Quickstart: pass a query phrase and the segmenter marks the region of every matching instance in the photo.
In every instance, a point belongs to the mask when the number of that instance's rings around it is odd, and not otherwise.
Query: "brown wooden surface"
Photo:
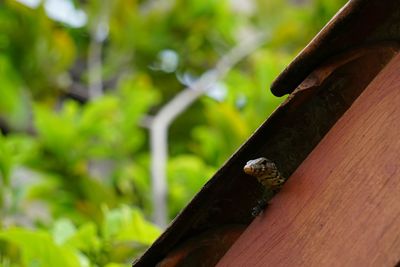
[[[279,194],[272,199],[266,211],[255,219],[222,259],[217,266],[394,266],[400,259],[400,56],[396,56],[372,82],[335,125],[295,172]]]
[[[352,47],[357,47],[365,45],[389,40],[394,41],[400,41],[400,1],[392,0],[349,0],[346,4],[324,27],[313,39],[280,74],[271,85],[271,90],[274,95],[281,96],[290,93],[303,81],[305,77],[325,60]]]
[[[184,267],[207,266],[215,266],[221,258],[247,227],[243,225],[227,225],[222,227],[204,232],[188,240],[172,251],[160,262],[155,267]]]
[[[355,48],[321,63],[298,88],[290,96],[259,128],[243,145],[214,175],[164,232],[141,257],[135,260],[134,267],[141,267],[154,266],[165,258],[171,256],[171,252],[202,233],[209,230],[224,227],[228,224],[239,224],[248,226],[254,218],[250,214],[262,194],[262,186],[252,177],[243,173],[243,166],[249,159],[265,156],[274,161],[284,176],[289,177],[298,167],[315,147],[334,124],[375,77],[398,52],[398,44],[384,42],[382,43]]]

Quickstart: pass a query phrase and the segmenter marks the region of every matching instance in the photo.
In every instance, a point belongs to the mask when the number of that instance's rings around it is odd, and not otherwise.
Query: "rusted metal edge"
[[[271,85],[271,90],[274,95],[278,96],[282,96],[290,93],[304,80],[306,76],[322,62],[333,55],[337,54],[352,47],[357,47],[365,44],[383,41],[394,40],[400,40],[400,35],[398,14],[400,9],[400,1],[392,0],[350,0],[328,23],[280,74]],[[394,23],[384,23],[390,21]]]
[[[262,189],[255,179],[244,174],[242,168],[247,160],[261,156],[265,156],[276,162],[283,175],[288,178],[311,151],[363,90],[399,49],[397,43],[387,43],[355,49],[329,60],[310,75],[298,88],[260,127],[248,140],[217,172],[175,219],[166,230],[140,258],[135,261],[134,266],[154,266],[167,256],[169,252],[188,240],[201,234],[210,229],[216,229],[228,224],[247,225],[252,221],[251,210],[256,204],[262,193]]]

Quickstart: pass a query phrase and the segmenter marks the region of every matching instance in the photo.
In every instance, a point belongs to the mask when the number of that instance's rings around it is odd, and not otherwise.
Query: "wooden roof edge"
[[[264,155],[275,161],[283,174],[287,177],[291,174],[310,152],[324,135],[366,86],[399,48],[397,43],[383,43],[379,45],[364,47],[349,51],[327,62],[313,72],[297,89],[260,127],[231,157],[217,172],[175,219],[165,231],[141,257],[135,261],[134,266],[152,266],[164,258],[172,250],[187,240],[207,230],[217,228],[228,224],[247,225],[252,221],[251,210],[256,204],[261,194],[260,185],[253,179],[244,174],[242,170],[243,165],[247,160]],[[359,72],[360,67],[365,69],[364,73]]]
[[[295,58],[272,83],[271,88],[272,93],[277,96],[282,96],[290,93],[306,78],[309,73],[325,60],[332,56],[352,47],[360,46],[367,43],[391,40],[399,40],[399,30],[393,30],[393,27],[381,27],[385,21],[390,20],[393,14],[396,16],[400,7],[399,1],[387,0],[350,0],[346,5],[339,10],[336,14]],[[394,20],[395,24],[399,25],[399,18],[395,16]]]
[[[218,263],[217,267],[242,266],[400,266],[400,205],[399,152],[400,145],[398,141],[400,109],[400,55],[396,54],[390,61],[376,76],[362,93],[325,136],[314,150],[301,164],[279,194],[275,197],[267,211],[256,219],[252,223]],[[369,64],[362,64],[368,71]]]

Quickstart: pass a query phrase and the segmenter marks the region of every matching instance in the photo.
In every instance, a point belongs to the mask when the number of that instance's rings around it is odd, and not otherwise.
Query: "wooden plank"
[[[279,96],[290,93],[303,81],[305,77],[319,65],[323,61],[351,47],[355,47],[388,40],[396,41],[400,41],[400,1],[386,0],[350,0],[338,12],[311,41],[282,72],[273,82],[271,86],[272,93]]]
[[[396,56],[380,73],[346,112],[293,174],[280,193],[273,198],[270,205],[265,212],[255,219],[222,259],[217,266],[394,266],[400,258],[400,56]]]
[[[285,176],[290,176],[330,129],[374,78],[399,51],[398,43],[384,42],[382,43],[353,48],[322,63],[290,96],[231,157],[213,176],[174,220],[166,230],[139,259],[135,260],[133,267],[153,266],[172,254],[178,248],[207,231],[231,224],[239,224],[247,226],[252,222],[251,210],[256,204],[262,194],[262,187],[252,178],[244,173],[242,168],[249,158],[261,156],[266,156],[275,162]]]

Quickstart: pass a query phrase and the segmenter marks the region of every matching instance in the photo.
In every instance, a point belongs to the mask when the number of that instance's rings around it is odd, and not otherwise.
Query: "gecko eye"
[[[260,163],[264,165],[267,163],[267,159],[262,159],[262,161]]]

